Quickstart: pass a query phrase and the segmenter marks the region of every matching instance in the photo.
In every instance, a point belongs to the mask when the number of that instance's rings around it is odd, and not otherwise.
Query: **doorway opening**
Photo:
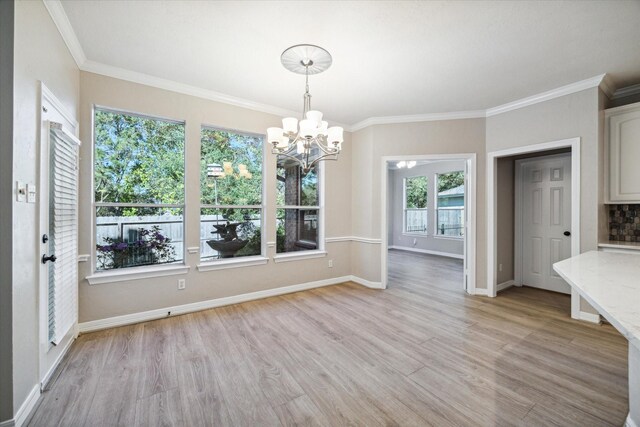
[[[382,288],[420,283],[444,291],[475,294],[475,154],[400,156],[384,157],[382,164],[382,256]]]
[[[571,295],[570,310],[572,318],[580,318],[580,298],[553,270],[553,263],[578,254],[580,249],[580,138],[563,140],[488,153],[488,251],[488,296],[496,296],[500,292],[509,288],[527,286]]]

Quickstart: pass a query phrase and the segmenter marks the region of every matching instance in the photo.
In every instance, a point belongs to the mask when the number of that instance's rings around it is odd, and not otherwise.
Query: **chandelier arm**
[[[337,153],[334,153],[330,154],[326,154],[315,159],[308,165],[307,170],[309,170],[315,166],[315,165],[321,161],[330,160],[338,160]],[[334,156],[335,157],[330,157],[330,156]]]
[[[301,164],[300,159],[294,156],[289,154],[285,151],[281,152],[273,152],[273,154],[275,154],[279,156],[284,156],[282,157],[290,158],[296,161],[296,163]]]

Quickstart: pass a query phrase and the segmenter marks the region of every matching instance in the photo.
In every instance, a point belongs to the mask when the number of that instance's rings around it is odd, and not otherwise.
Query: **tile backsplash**
[[[609,239],[613,241],[640,242],[640,204],[622,204],[618,205],[609,205]]]

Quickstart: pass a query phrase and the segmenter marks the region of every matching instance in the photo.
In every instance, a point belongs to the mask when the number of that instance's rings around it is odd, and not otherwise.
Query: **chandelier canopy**
[[[324,49],[318,46],[306,44],[299,44],[286,49],[281,56],[281,61],[284,67],[292,72],[305,75],[305,88],[302,120],[291,117],[282,119],[282,128],[272,127],[267,129],[268,142],[273,146],[272,153],[299,163],[305,173],[312,169],[320,160],[336,160],[341,150],[343,141],[343,128],[338,126],[328,127],[328,123],[322,120],[323,115],[321,111],[311,110],[311,98],[308,81],[309,75],[318,74],[329,68],[332,63],[331,55]]]

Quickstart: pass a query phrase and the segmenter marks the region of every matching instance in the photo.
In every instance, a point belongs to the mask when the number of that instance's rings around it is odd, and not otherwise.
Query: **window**
[[[404,231],[407,233],[422,233],[426,234],[427,230],[427,214],[428,180],[426,176],[418,176],[416,177],[405,178],[404,183]]]
[[[200,243],[200,257],[202,261],[214,261],[220,259],[246,257],[263,255],[263,234],[262,230],[263,218],[263,137],[235,132],[204,127],[201,132],[201,200]]]
[[[464,171],[456,171],[437,175],[437,205],[436,214],[437,218],[436,235],[455,237],[462,237],[464,234],[464,215],[465,196],[464,175]]]
[[[276,253],[283,253],[322,249],[322,243],[319,239],[321,223],[321,204],[320,166],[317,165],[306,174],[297,163],[284,159],[279,159],[277,170],[277,212]]]
[[[95,108],[94,160],[94,196],[96,247],[96,270],[105,270],[179,262],[183,260],[184,169],[185,123],[104,109]]]

